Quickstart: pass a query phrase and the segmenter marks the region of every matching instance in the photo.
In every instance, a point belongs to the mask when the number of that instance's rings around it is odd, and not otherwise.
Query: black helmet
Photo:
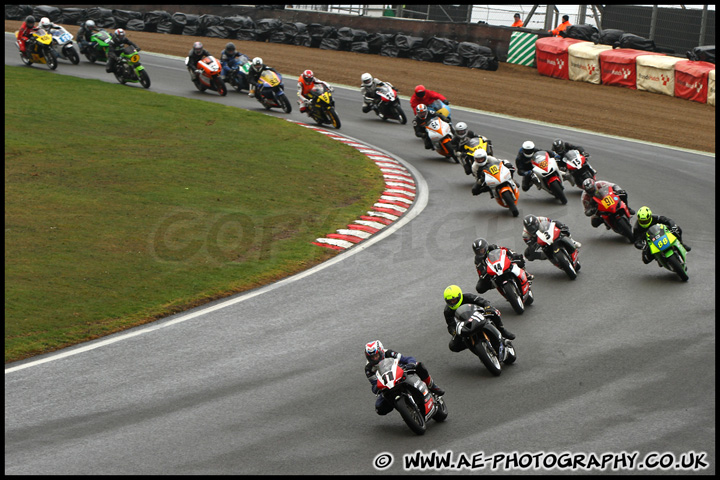
[[[472,244],[472,248],[475,254],[484,257],[488,254],[489,245],[486,239],[482,238],[477,238]]]
[[[26,18],[25,22],[26,26],[31,27],[35,24],[36,20],[35,20],[34,16],[30,15]]]
[[[225,48],[226,52],[230,53],[235,51],[236,49],[235,45],[231,42],[230,42],[228,43],[227,43]]]
[[[566,150],[566,143],[562,140],[558,138],[553,141],[553,145],[552,148],[553,152],[560,154],[563,154]]]
[[[586,178],[588,179],[585,179],[582,185],[583,190],[590,195],[593,195],[596,191],[596,185],[595,181],[591,178]]]
[[[525,216],[523,220],[523,224],[526,230],[530,235],[534,234],[538,231],[539,227],[539,221],[537,217],[531,214]]]

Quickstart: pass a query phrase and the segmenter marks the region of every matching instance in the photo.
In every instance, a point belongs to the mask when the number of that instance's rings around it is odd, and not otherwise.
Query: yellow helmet
[[[444,291],[444,298],[446,303],[452,310],[456,310],[462,303],[463,297],[462,290],[456,285],[449,285]]]
[[[647,228],[650,226],[652,219],[652,212],[647,206],[643,206],[637,211],[637,215],[638,223],[642,228]]]

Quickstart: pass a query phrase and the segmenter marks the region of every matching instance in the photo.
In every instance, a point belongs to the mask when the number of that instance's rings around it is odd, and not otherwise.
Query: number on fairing
[[[614,205],[616,203],[614,199],[611,195],[606,195],[602,200],[602,201],[605,206],[606,207],[610,207]]]
[[[499,167],[496,165],[491,165],[488,170],[491,175],[497,175],[499,172]]]
[[[496,272],[496,273],[500,274],[503,270],[503,268],[502,264],[498,262],[498,263],[493,264],[492,267]]]
[[[439,122],[436,120],[432,120],[430,124],[430,128],[434,130],[438,130],[440,127]]]
[[[62,44],[63,43],[71,40],[72,37],[70,33],[65,33],[60,35],[59,40]]]
[[[538,235],[545,243],[551,243],[551,239],[552,239],[551,235],[549,231],[540,231],[539,230]]]

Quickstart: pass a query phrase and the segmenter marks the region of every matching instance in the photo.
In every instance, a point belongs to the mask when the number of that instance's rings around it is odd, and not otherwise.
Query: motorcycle
[[[579,250],[569,244],[573,243],[565,236],[561,236],[561,231],[554,221],[547,223],[542,221],[539,228],[536,233],[537,244],[543,251],[548,259],[557,267],[565,272],[571,280],[577,279],[577,273],[580,268],[580,264],[578,261]]]
[[[378,364],[376,375],[377,381],[378,393],[398,411],[405,422],[414,433],[421,435],[425,433],[428,421],[433,418],[440,423],[447,418],[448,411],[443,398],[432,393],[412,368],[401,366],[397,358],[386,358]]]
[[[447,158],[452,158],[456,163],[460,163],[454,151],[451,143],[453,136],[450,124],[439,118],[433,118],[425,127],[428,136],[433,145],[433,149],[441,155]]]
[[[572,185],[582,188],[582,184],[585,179],[590,178],[595,179],[596,171],[588,162],[588,157],[587,157],[576,150],[569,150],[564,156],[564,160],[567,167],[567,171],[563,172],[563,179],[567,181]]]
[[[646,241],[649,246],[650,252],[653,255],[659,266],[677,274],[682,281],[688,281],[686,257],[687,252],[682,244],[668,227],[663,224],[655,224],[648,228],[646,232]]]
[[[445,103],[440,100],[437,100],[430,105],[428,105],[428,109],[429,113],[438,115],[442,117],[444,121],[449,122],[447,123],[452,123],[451,118],[451,110],[448,104]]]
[[[107,31],[103,30],[99,30],[91,35],[91,40],[89,45],[85,48],[84,53],[89,62],[94,63],[98,61],[107,62],[108,58],[109,44],[111,37]]]
[[[51,28],[50,32],[53,38],[52,46],[58,57],[69,61],[76,66],[79,63],[80,59],[78,52],[75,48],[73,40],[73,35],[60,25],[56,25],[58,26]]]
[[[467,175],[472,174],[472,165],[474,161],[474,154],[478,149],[482,149],[486,151],[488,155],[492,156],[493,154],[492,142],[484,136],[477,136],[469,139],[462,145],[462,149],[459,153],[461,163]]]
[[[332,91],[322,84],[316,83],[312,89],[309,96],[310,102],[306,113],[319,125],[326,123],[332,124],[334,128],[338,129],[342,126],[334,107],[335,103],[332,97]]]
[[[526,305],[530,305],[534,302],[534,297],[530,287],[530,283],[524,270],[514,263],[508,254],[507,249],[500,248],[489,251],[487,258],[487,272],[490,276],[493,285],[498,291],[511,305],[514,311],[518,314],[523,314]]]
[[[146,89],[150,87],[150,79],[145,69],[141,64],[139,60],[139,54],[135,48],[130,45],[126,45],[118,57],[114,70],[114,74],[119,83],[124,84],[127,82],[139,83]]]
[[[517,207],[517,203],[519,196],[519,190],[512,177],[512,173],[502,160],[494,163],[489,162],[483,169],[482,173],[485,179],[485,183],[490,189],[491,197],[496,199],[497,203],[501,206],[509,209],[514,217],[519,216],[519,211]]]
[[[400,104],[400,100],[396,90],[388,85],[383,84],[378,87],[376,93],[380,99],[380,102],[372,105],[374,112],[384,121],[391,119],[399,120],[402,125],[407,124],[407,118]]]
[[[561,201],[563,205],[567,204],[567,199],[564,193],[564,188],[562,184],[562,179],[555,158],[546,151],[537,151],[532,158],[532,167],[531,180],[538,188],[546,191]]]
[[[276,73],[271,70],[264,70],[261,74],[256,89],[255,98],[268,110],[274,107],[279,107],[286,113],[292,112],[292,106],[284,91],[284,87],[281,75]]]
[[[206,56],[199,60],[194,68],[201,71],[192,80],[197,89],[202,92],[208,89],[216,91],[222,96],[227,95],[227,88],[224,81],[220,78],[221,68],[220,62],[214,56]],[[189,67],[189,57],[185,57],[185,65]]]
[[[229,83],[237,92],[241,92],[243,90],[249,90],[249,84],[247,79],[247,75],[251,64],[247,56],[241,55],[239,58],[239,62],[232,67],[225,78],[225,83]]]
[[[15,31],[16,41],[16,45],[19,49],[22,62],[27,65],[34,63],[44,63],[52,70],[56,69],[58,65],[57,55],[52,48],[52,35],[41,28],[39,28],[32,32],[33,42],[29,45],[26,40],[26,49],[29,48],[28,55],[24,55],[20,50],[20,43],[17,39],[20,31]]]
[[[634,243],[634,239],[630,222],[631,215],[627,206],[623,200],[614,192],[612,186],[607,186],[602,193],[602,198],[592,197],[592,200],[598,204],[597,215],[601,217],[607,229],[611,229],[615,232],[627,238],[630,243]],[[587,196],[587,193],[582,194]]]
[[[485,317],[483,309],[475,304],[466,304],[461,306],[455,311],[456,335],[460,336],[471,352],[478,356],[485,367],[495,376],[499,376],[502,372],[501,362],[505,364],[513,364],[517,358],[516,352],[510,340],[504,338],[492,322]]]

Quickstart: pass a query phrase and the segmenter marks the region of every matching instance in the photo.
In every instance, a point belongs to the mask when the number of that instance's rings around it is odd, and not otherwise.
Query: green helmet
[[[650,226],[652,219],[652,212],[647,206],[643,206],[637,211],[637,215],[638,223],[642,228],[647,228]]]
[[[463,297],[462,290],[456,285],[451,285],[446,288],[444,292],[444,298],[446,303],[452,310],[456,310],[462,303]]]

